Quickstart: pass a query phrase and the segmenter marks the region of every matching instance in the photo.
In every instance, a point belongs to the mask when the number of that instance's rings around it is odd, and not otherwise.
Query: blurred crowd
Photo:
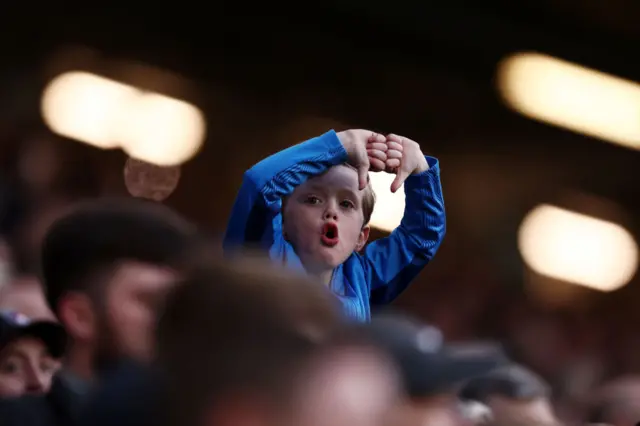
[[[434,272],[416,317],[383,311],[365,325],[344,320],[330,293],[305,278],[282,272],[260,259],[220,260],[216,241],[210,240],[192,223],[162,204],[134,198],[100,197],[100,185],[57,163],[47,137],[36,137],[5,159],[0,226],[0,425],[162,425],[173,426],[380,425],[545,425],[606,423],[617,426],[635,426],[640,420],[640,378],[628,374],[638,368],[635,330],[621,327],[616,335],[606,333],[612,325],[580,314],[540,307],[531,301],[523,291],[508,291],[476,252]],[[440,250],[459,250],[453,237]],[[399,306],[415,306],[409,300]]]

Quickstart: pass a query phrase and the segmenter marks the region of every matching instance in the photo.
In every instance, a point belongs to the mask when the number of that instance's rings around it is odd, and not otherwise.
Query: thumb
[[[394,180],[391,185],[391,192],[394,193],[401,187],[406,179],[409,175],[409,173],[403,169],[399,169]]]
[[[368,164],[366,165],[361,165],[358,169],[359,185],[359,189],[361,190],[365,189],[368,183],[368,176],[369,166]]]

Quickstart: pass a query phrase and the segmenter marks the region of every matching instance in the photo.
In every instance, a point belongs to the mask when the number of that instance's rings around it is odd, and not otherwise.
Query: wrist
[[[425,157],[421,154],[421,161],[420,161],[418,166],[412,173],[412,175],[418,175],[423,173],[429,170],[429,166],[427,161]]]
[[[347,130],[345,131],[341,131],[336,134],[344,149],[349,153],[353,150],[352,149],[354,142],[354,136],[352,131],[351,130]]]

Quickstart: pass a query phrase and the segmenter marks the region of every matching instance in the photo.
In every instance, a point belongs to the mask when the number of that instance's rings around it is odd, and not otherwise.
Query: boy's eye
[[[341,202],[341,206],[344,208],[355,208],[355,204],[352,202],[348,200],[345,200]]]
[[[314,205],[319,203],[320,201],[321,200],[317,197],[313,196],[309,196],[305,201],[307,204],[311,204]]]

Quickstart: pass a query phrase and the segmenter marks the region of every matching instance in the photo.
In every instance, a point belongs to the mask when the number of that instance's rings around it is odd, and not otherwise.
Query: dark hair
[[[223,405],[225,396],[238,392],[255,392],[282,400],[287,398],[279,398],[291,383],[296,370],[322,341],[342,326],[342,314],[333,296],[325,287],[315,282],[277,270],[266,263],[255,260],[244,260],[237,262],[214,262],[192,273],[177,287],[169,298],[158,327],[158,364],[166,376],[166,410],[165,417],[170,425],[193,425],[212,400]]]
[[[467,382],[460,391],[459,395],[461,399],[482,402],[486,402],[491,396],[501,396],[513,399],[532,399],[541,397],[545,397],[549,395],[549,387],[543,379],[523,366],[515,365],[508,366],[499,368],[485,375],[473,379]]]
[[[106,270],[123,260],[132,260],[161,265],[172,265],[190,246],[195,235],[195,229],[190,223],[163,205],[140,199],[128,198],[124,199],[104,199],[88,201],[78,205],[51,225],[45,236],[41,253],[41,275],[48,303],[53,311],[57,313],[58,303],[62,296],[69,291],[81,291],[90,293],[95,274]]]

